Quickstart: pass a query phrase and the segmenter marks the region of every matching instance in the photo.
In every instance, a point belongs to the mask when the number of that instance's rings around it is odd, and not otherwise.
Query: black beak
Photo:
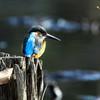
[[[46,36],[48,38],[49,38],[60,41],[62,40],[54,36],[47,33]]]

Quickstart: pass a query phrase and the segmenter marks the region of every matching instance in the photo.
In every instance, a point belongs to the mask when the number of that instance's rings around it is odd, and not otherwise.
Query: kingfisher
[[[37,58],[41,57],[44,52],[46,47],[46,43],[45,38],[50,38],[55,40],[62,41],[60,39],[52,35],[51,35],[48,33],[47,32],[45,28],[41,26],[37,25],[36,26],[32,26],[28,31],[28,34],[25,35],[23,42],[22,50],[26,58],[27,57],[33,57],[37,59]]]

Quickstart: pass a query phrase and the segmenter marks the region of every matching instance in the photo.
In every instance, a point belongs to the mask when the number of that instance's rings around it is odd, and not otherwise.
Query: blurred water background
[[[39,59],[43,59],[43,68],[46,72],[47,76],[51,79],[55,80],[58,85],[60,88],[63,94],[63,96],[62,100],[99,100],[100,98],[100,44],[100,12],[99,8],[100,4],[100,0],[0,0],[0,51],[9,53],[13,55],[23,55],[21,51],[21,45],[25,34],[27,34],[28,29],[33,25],[41,25],[47,29],[48,33],[49,33],[60,38],[61,38],[62,41],[60,42],[47,39],[47,46],[45,54]],[[46,100],[54,100],[47,95],[49,94],[46,94],[45,99]]]

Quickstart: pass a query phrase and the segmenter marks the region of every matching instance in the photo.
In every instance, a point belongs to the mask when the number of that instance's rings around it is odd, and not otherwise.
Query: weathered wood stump
[[[0,79],[0,100],[43,100],[44,95],[46,88],[46,87],[43,76],[42,67],[42,61],[38,59],[31,58],[27,58],[20,56],[17,56],[11,57],[10,54],[4,53],[1,52],[0,55],[0,76],[1,74]],[[27,60],[27,59],[28,59],[28,63]]]

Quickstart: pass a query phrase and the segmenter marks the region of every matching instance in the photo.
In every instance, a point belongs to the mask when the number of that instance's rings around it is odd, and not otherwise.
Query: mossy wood
[[[43,76],[42,67],[42,61],[38,59],[31,58],[27,58],[19,56],[15,56],[11,57],[10,54],[4,53],[1,52],[0,55],[0,72],[3,72],[5,70],[7,71],[8,69],[13,68],[13,71],[10,77],[10,79],[7,75],[9,74],[5,74],[0,77],[0,80],[2,84],[0,84],[0,100],[43,100],[44,95],[46,88],[46,87]],[[2,79],[5,75],[6,78],[4,79],[7,81],[2,81]]]

